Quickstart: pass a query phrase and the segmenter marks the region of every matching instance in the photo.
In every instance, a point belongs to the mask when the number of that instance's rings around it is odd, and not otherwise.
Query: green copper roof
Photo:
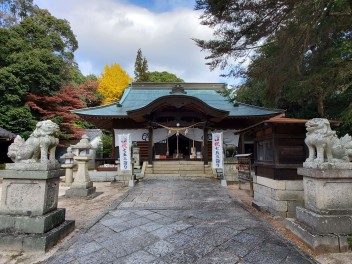
[[[176,83],[136,83],[132,83],[129,88],[125,89],[123,96],[119,102],[97,107],[80,109],[75,110],[71,112],[81,115],[95,117],[127,117],[127,111],[141,108],[149,104],[160,97],[169,96],[176,96],[179,94],[185,96],[195,97],[212,107],[220,110],[229,111],[229,117],[258,116],[273,115],[283,113],[285,110],[270,109],[253,106],[240,103],[235,105],[229,102],[227,98],[218,93],[219,90],[225,89],[226,85],[218,83],[177,83],[183,87],[186,94],[180,93],[169,94]]]

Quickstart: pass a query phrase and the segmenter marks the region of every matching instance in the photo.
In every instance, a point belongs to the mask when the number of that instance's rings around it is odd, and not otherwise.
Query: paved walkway
[[[116,203],[115,207],[83,232],[64,245],[45,263],[134,263],[195,263],[199,264],[232,263],[254,264],[265,263],[314,263],[314,261],[300,252],[288,241],[278,236],[270,226],[246,210],[240,202],[233,199],[227,194],[226,188],[222,187],[217,180],[209,179],[189,179],[185,178],[169,179],[148,179],[139,183],[124,196],[123,200]]]

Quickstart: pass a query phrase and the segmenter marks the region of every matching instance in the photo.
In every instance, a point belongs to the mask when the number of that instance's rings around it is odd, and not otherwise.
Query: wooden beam
[[[150,164],[151,166],[153,159],[153,128],[154,127],[150,126],[148,128],[149,135],[148,148],[148,164]]]
[[[204,127],[203,132],[203,139],[204,143],[203,150],[203,155],[204,165],[208,165],[208,129],[205,125]]]

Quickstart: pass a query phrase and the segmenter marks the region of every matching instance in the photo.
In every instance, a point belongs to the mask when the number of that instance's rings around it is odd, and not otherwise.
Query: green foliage
[[[0,164],[0,170],[4,170],[6,166],[5,164]]]
[[[96,126],[92,124],[89,122],[82,120],[79,119],[75,121],[75,126],[79,127],[77,128],[90,129],[96,129]]]
[[[36,122],[28,106],[12,107],[8,107],[8,110],[5,111],[1,110],[5,107],[1,105],[0,110],[0,127],[2,127],[14,133],[17,133],[24,137],[28,137],[31,132],[35,127]]]
[[[141,49],[139,49],[137,53],[135,64],[135,68],[134,72],[135,76],[135,82],[184,82],[184,80],[179,78],[174,74],[165,71],[161,72],[156,71],[152,72],[148,72],[148,64],[147,60],[143,55]]]
[[[242,76],[243,72],[239,71],[231,64],[234,59],[250,57],[251,61],[245,73],[246,83],[238,88],[235,93],[235,100],[258,105],[286,109],[288,117],[309,118],[320,116],[332,119],[339,119],[345,122],[340,131],[352,131],[350,97],[352,74],[352,2],[345,0],[325,0],[297,1],[285,0],[277,2],[261,0],[257,1],[223,1],[197,0],[196,9],[203,10],[202,23],[215,28],[215,39],[210,41],[194,40],[201,47],[211,53],[208,57],[210,68],[228,69],[228,76]]]
[[[135,62],[135,68],[134,72],[135,76],[135,81],[138,82],[147,82],[148,80],[148,63],[146,58],[144,57],[140,48],[137,52],[137,54]]]
[[[38,7],[35,5],[33,5],[33,0],[0,0],[0,27],[10,27],[14,25],[19,23],[27,16],[31,15]]]
[[[112,134],[110,131],[104,130],[102,136],[102,141],[100,146],[97,150],[97,155],[103,157],[103,158],[107,158],[111,157],[112,153],[113,139]]]
[[[150,82],[184,82],[184,80],[177,77],[176,75],[165,71],[161,72],[153,71],[155,72],[148,72],[147,74],[149,83]]]
[[[85,81],[97,81],[98,77],[93,74],[88,74],[90,75],[85,76]]]
[[[349,87],[349,88],[340,93],[337,93],[332,97],[327,100],[326,105],[327,113],[327,117],[331,119],[341,120],[343,122],[341,127],[337,128],[342,136],[346,134],[347,133],[351,134],[352,128],[352,87]]]
[[[267,101],[263,95],[263,90],[260,84],[259,83],[253,84],[248,82],[248,83],[242,85],[235,89],[233,93],[234,98],[236,101],[248,104],[259,106],[263,106],[268,107],[271,105],[269,101],[268,103]]]
[[[352,250],[352,236],[347,236],[347,243],[350,250]]]
[[[65,105],[54,105],[59,101],[55,100],[31,109],[28,105],[35,106],[36,102],[31,102],[30,98],[54,98],[62,87],[73,81],[83,83],[87,80],[79,71],[73,55],[78,46],[77,41],[67,20],[54,18],[47,10],[43,10],[34,5],[32,0],[0,0],[0,120],[0,126],[25,136],[31,133],[37,121],[43,118],[52,118],[59,123],[63,122],[62,116],[58,115],[46,116],[55,106],[60,108],[59,112],[63,112]],[[69,93],[62,96],[71,96]],[[64,100],[70,101],[69,97]]]
[[[34,93],[40,95],[54,94],[58,90],[73,79],[74,72],[78,71],[73,60],[73,53],[77,49],[78,44],[68,22],[65,20],[55,18],[46,10],[36,9],[31,16],[26,16],[17,24],[8,28],[0,28],[0,66],[2,70],[7,72],[17,78],[18,88],[21,89],[21,93],[26,92]]]
[[[196,44],[204,50],[209,51],[210,55],[206,57],[209,61],[208,63],[211,69],[218,68],[229,70],[228,75],[231,76],[239,74],[233,62],[239,63],[240,59],[244,62],[253,51],[257,51],[258,47],[266,46],[274,40],[268,41],[268,39],[276,35],[278,32],[285,33],[287,48],[286,57],[291,56],[303,59],[303,56],[309,47],[324,47],[323,43],[333,34],[343,31],[349,31],[351,23],[351,11],[352,5],[351,1],[343,0],[323,0],[297,1],[287,0],[277,1],[257,0],[259,1],[196,0],[196,10],[202,10],[201,23],[215,29],[214,34],[214,39],[208,40],[195,39]],[[283,60],[284,63],[290,60]],[[285,46],[279,46],[285,48]]]

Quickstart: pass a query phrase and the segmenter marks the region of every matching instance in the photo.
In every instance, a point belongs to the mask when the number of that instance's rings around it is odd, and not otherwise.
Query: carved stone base
[[[314,212],[301,207],[296,207],[296,217],[299,222],[305,225],[310,227],[313,231],[322,234],[332,234],[330,233],[339,234],[352,234],[352,215],[325,215]]]
[[[66,190],[65,195],[67,197],[86,197],[91,195],[95,193],[96,191],[96,187],[80,188],[73,188],[71,187],[70,189]]]
[[[304,195],[304,207],[317,213],[333,215],[350,214],[347,212],[352,212],[352,170],[346,169],[330,169],[332,170],[324,169],[298,168],[298,174],[303,175]]]
[[[352,168],[352,163],[346,162],[325,162],[321,163],[311,162],[304,162],[303,165],[304,168],[316,169],[323,170],[334,170],[338,169],[347,170],[351,170]]]
[[[56,244],[57,242],[71,232],[75,226],[74,221],[65,221],[65,209],[57,209],[60,176],[63,175],[63,171],[55,162],[42,164],[24,163],[6,164],[6,170],[0,171],[0,176],[4,178],[2,186],[2,195],[0,203],[0,249],[14,251],[46,251]]]
[[[309,169],[306,162],[303,168],[298,168],[298,174],[303,175],[304,195],[304,207],[296,207],[296,220],[286,220],[286,226],[307,245],[318,252],[346,252],[348,249],[347,237],[352,234],[352,173],[350,164],[346,163],[331,163],[313,164]]]
[[[74,221],[67,220],[57,227],[43,234],[29,234],[7,233],[0,233],[0,250],[13,251],[19,252],[26,251],[38,251],[45,252],[54,246],[62,239],[74,230],[75,225]]]
[[[131,184],[132,180],[135,185],[135,180],[136,180],[135,176],[129,175],[130,174],[126,174],[124,175],[116,175],[115,178],[115,182],[119,182],[124,184],[126,186],[130,186],[130,182]]]
[[[326,234],[320,234],[311,230],[307,227],[299,223],[295,220],[291,218],[287,218],[284,222],[286,228],[288,229],[296,236],[301,240],[309,247],[318,253],[325,253],[329,252],[332,253],[347,252],[349,249],[348,245],[347,240],[348,235]]]
[[[237,161],[235,161],[235,158],[225,158],[224,164],[225,172],[225,177],[226,181],[231,182],[238,182],[239,178],[238,177],[238,171],[236,167],[237,165]]]
[[[61,169],[45,170],[23,170],[7,169],[0,172],[0,176],[3,177],[2,194],[0,205],[0,214],[11,215],[15,215],[38,216],[46,214],[57,209],[60,176],[65,172]],[[31,165],[29,164],[23,164],[25,165]]]
[[[61,224],[65,221],[65,209],[59,209],[56,210],[45,215],[39,216],[32,216],[10,215],[0,215],[0,232],[9,233],[15,232],[18,233],[31,233],[42,234],[52,229]]]

